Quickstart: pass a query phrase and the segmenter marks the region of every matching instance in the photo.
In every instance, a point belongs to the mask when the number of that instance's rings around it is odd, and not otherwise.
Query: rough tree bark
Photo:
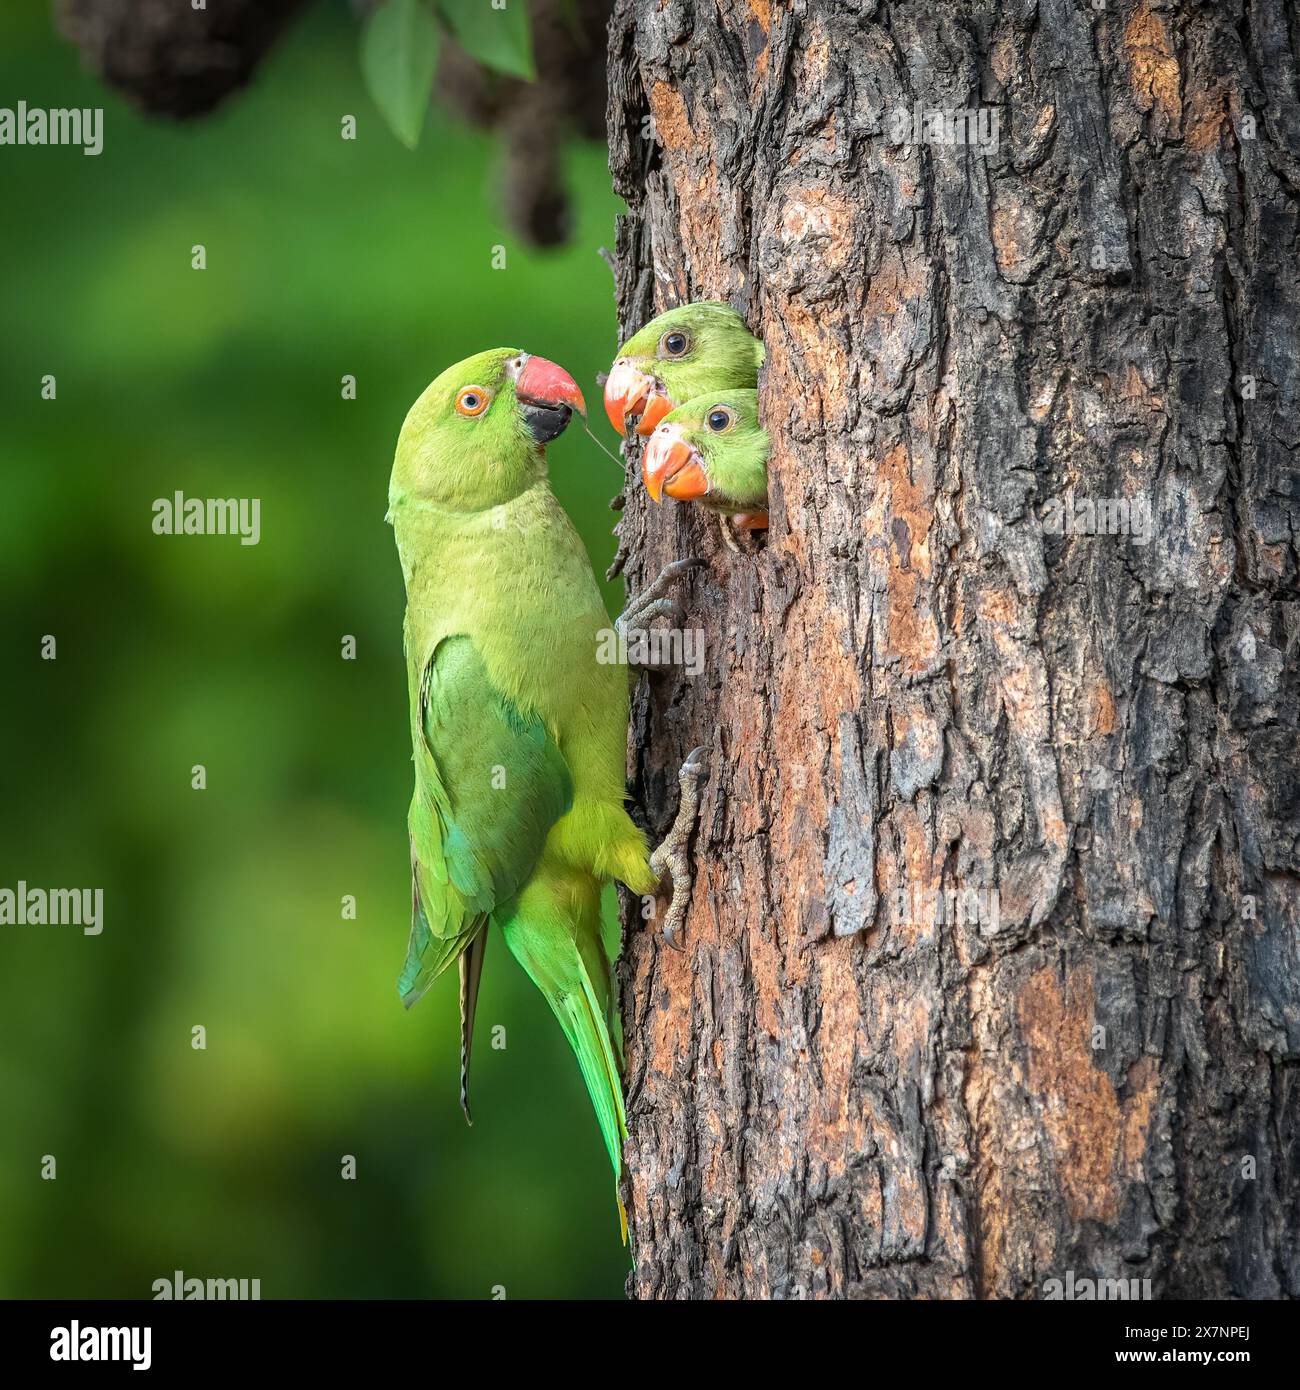
[[[655,507],[632,482],[621,528],[632,589],[682,554],[709,558],[686,603],[708,638],[707,675],[643,678],[634,704],[632,778],[653,830],[662,832],[676,803],[675,767],[696,742],[711,748],[684,954],[668,950],[628,904],[623,965],[636,1297],[1042,1297],[1052,1277],[1150,1279],[1154,1297],[1289,1297],[1300,1293],[1296,1064],[1300,1051],[1300,794],[1297,783],[1300,237],[1299,16],[1286,0],[1172,4],[1110,0],[959,0],[950,4],[617,0],[609,50],[611,169],[630,210],[617,241],[622,329],[680,300],[728,297],[767,341],[761,398],[773,441],[771,538],[755,556],[730,556],[698,510]],[[1150,500],[1152,538],[1051,534],[1043,518],[1072,491],[1075,498]],[[890,120],[921,110],[997,112],[996,150],[899,138]],[[907,920],[896,893],[996,887],[1001,910],[978,921]]]

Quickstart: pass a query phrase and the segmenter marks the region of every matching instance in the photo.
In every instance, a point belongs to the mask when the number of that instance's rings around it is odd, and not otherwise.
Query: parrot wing
[[[538,715],[524,713],[492,683],[472,639],[459,634],[439,641],[420,674],[415,725],[415,789],[409,818],[412,864],[412,929],[398,993],[409,1008],[453,960],[461,960],[462,1102],[468,1118],[468,1063],[488,916],[517,893],[533,872],[550,829],[572,803],[572,780],[561,752]]]

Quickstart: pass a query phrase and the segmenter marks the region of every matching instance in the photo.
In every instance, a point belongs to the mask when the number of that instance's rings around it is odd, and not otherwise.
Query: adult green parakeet
[[[651,895],[664,868],[674,874],[674,906],[694,797],[684,794],[677,824],[652,868],[643,835],[627,814],[624,770],[629,701],[627,669],[598,660],[609,621],[583,543],[548,485],[545,447],[585,405],[573,379],[553,363],[514,349],[496,349],[470,358],[444,371],[412,405],[400,434],[390,485],[389,506],[408,596],[404,630],[415,782],[409,814],[413,907],[410,942],[398,990],[409,1007],[453,961],[460,965],[462,1104],[469,1119],[468,1078],[474,1015],[489,923],[496,922],[508,948],[544,994],[577,1055],[617,1180],[625,1131],[610,965],[600,938],[601,884],[615,877],[637,894]],[[666,575],[646,596],[652,608],[674,575]],[[702,765],[681,781],[692,793]]]
[[[704,301],[680,306],[659,315],[623,344],[604,385],[604,404],[611,423],[621,435],[632,418],[638,435],[648,436],[671,409],[710,391],[757,388],[757,373],[764,360],[763,344],[750,333],[740,315],[728,303]]]
[[[768,437],[759,420],[757,391],[739,389],[730,391],[714,391],[678,406],[664,417],[647,440],[642,457],[642,473],[647,490],[657,503],[665,495],[683,501],[696,500],[712,510],[732,515],[733,522],[745,529],[766,528]]]

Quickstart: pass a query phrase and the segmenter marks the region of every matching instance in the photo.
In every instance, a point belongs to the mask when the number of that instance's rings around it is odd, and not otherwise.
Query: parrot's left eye
[[[717,433],[724,432],[734,424],[735,420],[734,413],[728,408],[720,406],[711,410],[706,417],[706,422],[710,431]]]
[[[664,334],[660,342],[660,348],[663,356],[673,358],[681,357],[687,353],[691,345],[690,336],[682,331],[673,330]]]
[[[477,417],[485,411],[490,401],[490,395],[485,389],[479,386],[466,386],[459,391],[455,399],[455,408],[458,413],[467,417]]]

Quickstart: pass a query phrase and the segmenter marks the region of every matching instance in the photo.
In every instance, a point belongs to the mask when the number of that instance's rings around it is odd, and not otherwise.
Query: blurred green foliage
[[[427,115],[439,48],[439,31],[432,12],[419,0],[385,0],[364,19],[360,44],[360,62],[368,93],[396,136],[410,149],[417,147]]]
[[[76,53],[53,37],[45,4],[25,3],[0,17],[0,105],[105,107],[105,149],[97,159],[70,148],[0,148],[4,324],[0,368],[0,590],[5,593],[0,884],[104,888],[105,932],[89,939],[72,927],[0,927],[0,1295],[149,1297],[153,1280],[171,1275],[261,1278],[263,1297],[438,1297],[619,1296],[627,1267],[598,1130],[570,1051],[544,1003],[499,943],[490,947],[480,1010],[472,1131],[456,1107],[457,981],[449,976],[408,1016],[395,995],[410,915],[405,814],[410,785],[399,566],[384,515],[392,449],[407,406],[443,366],[490,345],[520,346],[561,362],[598,401],[594,378],[616,347],[611,282],[596,248],[612,239],[615,205],[600,147],[573,148],[567,164],[580,215],[571,249],[543,256],[513,245],[493,219],[491,142],[434,117],[417,155],[394,141],[361,88],[355,24],[341,5],[311,10],[241,97],[191,128],[145,122],[79,69]],[[613,552],[607,499],[621,484],[616,467],[575,427],[550,450],[554,483],[603,570]],[[262,541],[153,535],[151,502],[181,489],[191,497],[260,497]],[[341,921],[342,895],[356,895],[359,921]],[[356,635],[359,660],[340,660],[343,634]],[[191,766],[206,765],[208,790],[190,790]],[[57,661],[40,660],[42,635],[57,636]],[[42,1155],[57,1157],[57,1181],[40,1180]],[[358,117],[357,141],[339,138],[344,114]],[[57,400],[40,399],[44,374],[57,376]],[[357,1181],[340,1179],[345,1154],[357,1156]],[[191,270],[191,246],[202,243],[208,269]],[[487,1045],[495,1024],[507,1028],[506,1050]],[[340,398],[347,373],[357,376],[357,400]],[[507,246],[507,269],[491,269],[495,244]],[[207,1050],[190,1047],[194,1025],[207,1029]]]
[[[528,81],[535,80],[536,74],[528,10],[525,4],[515,3],[492,4],[492,0],[438,0],[435,9],[448,25],[458,41],[468,54],[493,71]]]

